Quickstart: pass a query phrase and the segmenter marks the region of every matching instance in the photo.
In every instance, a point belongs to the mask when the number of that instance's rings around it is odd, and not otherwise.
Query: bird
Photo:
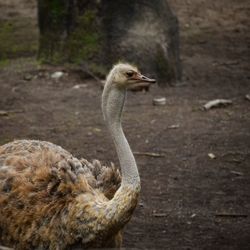
[[[102,95],[102,107],[103,117],[110,135],[114,144],[119,161],[121,172],[113,164],[104,167],[98,160],[88,161],[82,158],[78,159],[61,147],[50,142],[35,140],[16,140],[0,146],[0,244],[17,249],[48,249],[52,250],[65,249],[81,249],[105,247],[112,248],[120,248],[122,243],[122,230],[129,221],[137,204],[141,188],[140,179],[136,162],[122,127],[122,114],[128,88],[151,84],[157,81],[141,74],[137,67],[126,63],[119,63],[114,65],[107,76]]]

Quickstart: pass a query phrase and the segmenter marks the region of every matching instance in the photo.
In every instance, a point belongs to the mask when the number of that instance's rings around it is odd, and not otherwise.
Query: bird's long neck
[[[122,175],[122,185],[120,186],[129,185],[133,186],[137,189],[140,185],[140,179],[135,159],[123,131],[121,123],[121,118],[126,96],[126,90],[122,88],[118,88],[111,85],[107,85],[104,90],[102,104],[103,114],[114,143],[116,149],[120,164]]]
[[[120,164],[122,175],[122,181],[120,187],[115,194],[112,200],[109,201],[105,211],[105,213],[109,215],[110,221],[109,225],[113,225],[111,230],[120,230],[130,219],[135,208],[136,207],[140,190],[140,179],[135,159],[125,136],[121,124],[121,118],[124,104],[126,96],[126,89],[121,89],[116,87],[111,84],[106,84],[103,94],[102,104],[103,114],[114,143],[116,149]]]
[[[111,200],[104,199],[96,193],[92,200],[87,193],[79,195],[76,200],[77,206],[75,207],[79,208],[79,213],[72,211],[72,216],[74,219],[76,213],[79,219],[79,214],[82,215],[83,220],[75,220],[70,217],[69,221],[74,221],[80,225],[78,226],[73,225],[74,230],[79,226],[79,234],[81,234],[83,238],[82,242],[90,242],[96,238],[99,243],[103,240],[106,242],[118,233],[130,219],[137,204],[140,188],[140,180],[136,163],[129,145],[122,129],[121,122],[121,118],[126,95],[126,90],[115,86],[109,77],[104,89],[102,97],[102,108],[104,117],[115,146],[119,160],[122,173],[122,182],[120,187]],[[110,76],[112,76],[112,71]]]

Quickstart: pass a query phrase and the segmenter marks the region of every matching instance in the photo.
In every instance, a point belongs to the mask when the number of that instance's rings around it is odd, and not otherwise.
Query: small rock
[[[76,85],[75,85],[71,88],[75,89],[86,88],[87,86],[87,84],[78,84]]]
[[[250,94],[246,94],[248,95],[245,95],[245,99],[249,101],[250,101]]]
[[[102,131],[101,130],[100,128],[93,128],[93,131],[98,133]]]
[[[28,74],[24,76],[23,79],[27,81],[31,81],[33,78],[34,77],[30,74]]]
[[[166,98],[164,97],[156,97],[158,98],[154,98],[153,101],[153,105],[157,106],[161,106],[166,105]]]
[[[212,153],[208,153],[209,158],[211,159],[215,159],[217,157]]]
[[[140,207],[144,207],[144,203],[142,202],[140,202],[139,205]]]
[[[39,72],[38,75],[38,77],[42,78],[43,76],[44,78],[44,72]]]
[[[0,116],[8,116],[9,114],[9,112],[4,110],[0,110]]]
[[[55,73],[51,74],[51,78],[53,79],[57,79],[56,80],[62,77],[64,74],[62,71],[56,71],[58,72],[53,72]]]

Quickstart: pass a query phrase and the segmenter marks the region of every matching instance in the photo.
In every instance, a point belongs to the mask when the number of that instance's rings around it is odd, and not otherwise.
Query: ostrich
[[[111,167],[102,166],[99,161],[95,160],[91,163],[84,159],[77,160],[69,152],[58,146],[49,142],[30,140],[19,140],[0,146],[0,244],[18,249],[80,249],[102,247],[120,247],[122,240],[121,230],[130,219],[137,203],[140,190],[140,178],[134,157],[122,129],[121,122],[121,117],[125,100],[127,88],[156,82],[155,80],[142,76],[136,67],[126,64],[119,63],[113,67],[107,77],[102,96],[102,108],[104,119],[114,143],[121,167],[121,174],[112,164]]]

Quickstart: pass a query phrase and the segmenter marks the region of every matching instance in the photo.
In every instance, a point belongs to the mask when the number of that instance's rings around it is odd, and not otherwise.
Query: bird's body
[[[18,249],[59,249],[95,247],[101,246],[110,247],[117,246],[121,243],[121,239],[119,231],[105,234],[101,229],[101,234],[92,236],[99,239],[92,242],[91,237],[87,230],[91,227],[93,223],[97,223],[98,211],[98,204],[105,204],[114,194],[120,185],[120,174],[115,168],[102,166],[97,160],[92,163],[82,160],[78,160],[61,147],[51,143],[42,141],[26,140],[18,140],[0,147],[0,180],[1,184],[0,207],[1,242],[6,245],[13,246]],[[84,207],[77,210],[79,201],[78,199],[82,199],[81,205]],[[91,210],[96,205],[96,216]],[[78,213],[79,218],[77,220],[72,218]],[[82,237],[78,239],[81,234],[87,238]]]
[[[84,159],[78,160],[60,146],[47,142],[32,140],[19,140],[0,146],[0,244],[19,249],[80,249],[100,247],[121,247],[121,231],[125,224],[129,221],[136,206],[140,189],[140,180],[135,161],[127,141],[123,133],[120,120],[127,87],[122,85],[123,81],[118,76],[122,71],[130,79],[130,72],[135,71],[133,67],[128,65],[120,65],[113,68],[107,79],[103,95],[102,107],[105,120],[114,142],[121,166],[122,174],[122,181],[119,172],[114,166],[108,167],[102,166],[99,161],[95,160],[91,163]],[[139,75],[134,82],[140,82],[137,78],[141,76],[141,82],[146,82],[154,81]]]

